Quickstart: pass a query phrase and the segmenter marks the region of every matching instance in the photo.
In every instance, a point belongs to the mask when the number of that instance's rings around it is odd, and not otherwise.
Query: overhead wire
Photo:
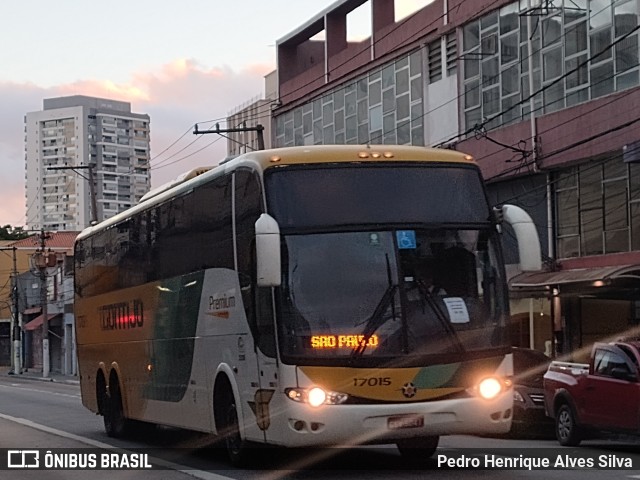
[[[531,95],[526,99],[522,100],[509,108],[494,115],[493,119],[528,101],[532,97],[539,94],[562,79],[574,72],[573,70],[565,74]],[[429,27],[436,24],[439,20],[443,18],[444,14],[443,14],[412,35],[409,39],[404,40],[403,44],[411,43],[417,36],[426,32],[428,34]],[[410,17],[409,17],[394,25],[394,28],[389,31],[385,35],[374,40],[374,44],[381,41],[388,35],[401,28],[404,23],[408,21]],[[329,73],[334,70],[346,64],[357,57],[361,52],[359,51],[343,61],[341,64],[333,66]],[[173,158],[196,142],[194,141],[171,156],[167,159],[163,160],[160,165],[152,166],[151,169],[160,167],[162,163],[167,163],[169,159]],[[485,11],[490,10],[491,6],[495,5],[499,1],[497,0],[486,6],[484,10],[479,12],[470,21],[480,18]],[[310,85],[318,79],[313,79],[306,84],[300,86],[296,89],[289,93],[292,94]],[[442,108],[443,104],[431,110],[423,113],[421,117],[425,117],[437,109]],[[473,129],[471,129],[466,132],[456,135],[456,138],[473,133]],[[266,115],[263,117],[248,117],[246,118],[255,120],[259,118],[269,119],[270,115]],[[437,146],[441,146],[453,140],[449,139],[436,145]],[[563,36],[573,29],[578,27],[574,24],[569,30],[564,32]],[[628,32],[625,36],[617,40],[616,42],[621,41],[633,32]],[[269,113],[270,106],[265,106],[265,113]],[[450,102],[459,99],[463,94],[449,101]],[[193,155],[191,154],[181,157],[183,159],[188,158]],[[397,130],[403,124],[400,124],[394,128]],[[477,88],[481,88],[484,82],[479,84]],[[166,151],[169,147],[157,156],[159,156]],[[194,154],[203,150],[200,148],[198,151],[193,153]],[[179,138],[183,138],[187,132],[186,132]],[[173,164],[180,160],[172,162],[168,164]],[[583,65],[579,65],[575,70],[581,67]],[[600,52],[594,56],[595,57],[603,52]],[[486,81],[491,81],[491,79],[487,79]],[[458,55],[458,59],[462,58]],[[587,61],[591,60],[593,57],[587,60]],[[149,163],[154,159],[150,159]],[[377,138],[369,140],[376,140]],[[173,146],[177,141],[172,144]]]
[[[430,28],[447,15],[442,14],[406,39],[403,42],[399,47],[403,45],[412,43],[416,37],[424,33],[428,34],[431,31]],[[401,29],[406,22],[411,18],[409,16],[401,21],[396,23],[393,28],[383,35],[370,42],[374,45],[382,41],[388,36]],[[328,71],[329,75],[334,71],[346,65],[371,47],[367,46],[364,50],[360,50],[347,58],[341,63],[333,66]],[[315,77],[306,83],[300,86],[288,93],[290,95],[295,93],[311,85],[320,79],[324,78],[324,72],[321,76]],[[495,0],[481,10],[470,20],[479,19],[483,12],[490,9],[493,5],[497,4],[501,0]],[[272,117],[269,114],[262,117],[247,117],[245,118],[254,120],[258,118],[263,118],[267,119]],[[384,64],[371,72],[383,71]],[[265,113],[270,113],[270,107],[265,107]],[[351,84],[354,80],[349,80],[344,84]],[[421,116],[425,116],[430,112],[426,112]],[[461,7],[458,4],[458,9]]]
[[[512,105],[507,109],[497,113],[489,120],[483,123],[483,125],[519,106],[527,102],[532,98],[549,88],[566,77],[572,75],[574,72],[585,65],[580,64],[574,69],[557,78],[552,82],[523,100]],[[462,91],[460,94],[445,103],[423,113],[420,117],[424,118],[438,109],[441,108],[447,104],[458,100],[467,93]],[[626,35],[618,39],[603,50],[593,55],[586,60],[587,62],[592,60],[617,43],[622,41],[634,32],[627,32]],[[496,76],[488,77],[476,87],[473,89],[479,89],[486,83],[493,84],[496,77],[500,75],[499,71]],[[578,24],[571,26],[563,31],[559,38],[565,37],[570,33],[578,28]],[[455,137],[465,136],[478,130],[478,126],[477,125],[465,132]],[[411,120],[408,120],[397,125],[394,130],[396,131]],[[511,123],[511,121],[507,121],[497,125],[493,126],[492,129],[498,128],[502,126],[506,123]],[[379,140],[382,136],[370,138],[369,142]],[[435,145],[438,146],[443,146],[443,143],[450,143],[451,139]],[[516,152],[525,153],[523,149],[519,149],[512,147]],[[458,55],[457,59],[460,60],[466,54],[462,53],[462,55]],[[541,50],[534,50],[531,54],[538,54]],[[528,57],[518,60],[521,62],[529,58]],[[479,14],[474,18],[480,18]],[[491,141],[491,137],[486,137]],[[519,143],[523,142],[520,139]],[[384,67],[383,65],[380,70]]]
[[[456,140],[461,137],[465,137],[473,132],[480,126],[485,125],[507,113],[515,108],[524,104],[535,98],[538,95],[543,93],[548,89],[555,85],[580,69],[596,58],[605,53],[610,49],[627,38],[631,35],[640,30],[640,24],[616,40],[578,64],[578,66],[566,72],[540,88],[525,98],[493,115],[480,123],[479,125],[477,124],[463,132],[459,133],[436,145],[437,146],[443,146]],[[496,127],[492,127],[492,129],[499,128],[505,124],[502,124]]]
[[[370,49],[401,29],[412,18],[409,16],[396,23],[389,31],[359,49],[353,54],[344,59],[341,63],[334,65],[322,74],[312,78],[306,83],[301,85],[286,94],[292,95],[314,84],[318,81],[324,79],[326,74],[331,76],[331,73],[347,65],[351,62]],[[402,43],[399,47],[403,45],[412,43],[414,38],[423,32],[429,32],[434,25],[445,17],[448,13],[443,13],[418,31]],[[488,9],[499,2],[501,0],[493,0],[490,4],[486,6],[484,10]],[[480,10],[478,17],[482,12]],[[461,7],[458,4],[458,9]]]
[[[159,165],[151,166],[150,169],[157,169],[174,164],[200,152],[215,142],[212,142],[200,149],[171,162],[169,160],[185,150],[193,144],[195,143],[195,140],[188,145],[177,152],[173,153],[170,157],[161,161]],[[522,104],[527,101],[532,97],[540,93],[553,84],[554,83],[548,85],[531,95],[526,99],[497,114],[496,117],[514,108],[519,104]],[[156,156],[148,160],[148,164],[151,165],[151,162],[166,152],[188,133],[188,130],[175,141]],[[443,16],[439,17],[419,31],[412,35],[411,39],[423,32],[430,26],[436,23]],[[617,43],[627,37],[640,27],[636,27],[635,29],[616,41]],[[553,82],[555,83],[560,80],[575,71],[574,69]],[[401,28],[402,24],[406,21],[406,18],[403,22],[399,22],[394,28],[395,29]],[[489,5],[485,10],[489,10],[491,6],[498,2],[497,0]],[[471,20],[479,18],[483,12],[480,12]],[[423,113],[423,117],[432,112],[430,111]],[[381,41],[383,37],[376,40]],[[602,53],[600,52],[592,58]],[[264,118],[269,118],[269,116],[265,116]],[[612,47],[611,44],[607,49]],[[566,36],[566,32],[562,34]],[[337,66],[333,68],[340,68]],[[435,108],[442,108],[440,106]],[[354,55],[354,58],[358,55]],[[587,59],[588,62],[591,59]],[[481,83],[478,88],[482,85]],[[390,31],[387,35],[391,33]],[[411,42],[405,41],[407,43]],[[454,99],[449,101],[454,101]],[[303,86],[299,88],[305,87]]]

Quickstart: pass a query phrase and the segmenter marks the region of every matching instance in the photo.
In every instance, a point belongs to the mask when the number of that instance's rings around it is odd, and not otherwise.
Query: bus
[[[410,459],[432,456],[442,435],[504,433],[510,429],[513,399],[508,290],[500,237],[503,222],[513,225],[523,270],[540,269],[540,244],[531,218],[517,206],[490,207],[479,167],[470,156],[451,150],[404,146],[323,146],[272,149],[246,153],[211,168],[203,168],[147,195],[139,204],[80,233],[75,243],[75,323],[82,402],[86,408],[103,416],[107,435],[119,438],[142,422],[195,430],[220,436],[234,465],[244,462],[254,444],[297,447],[393,444]]]

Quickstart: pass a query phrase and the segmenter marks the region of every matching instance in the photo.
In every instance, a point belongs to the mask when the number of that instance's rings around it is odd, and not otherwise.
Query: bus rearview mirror
[[[256,241],[256,257],[257,285],[260,287],[272,287],[279,286],[281,282],[281,262],[280,237],[279,226],[276,220],[264,212],[255,223]]]

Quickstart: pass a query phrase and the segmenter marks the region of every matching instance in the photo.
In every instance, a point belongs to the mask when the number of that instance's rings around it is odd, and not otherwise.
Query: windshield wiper
[[[436,317],[441,324],[451,341],[459,352],[463,352],[465,351],[464,347],[460,341],[455,330],[447,319],[445,314],[437,303],[434,294],[431,292],[420,283],[418,283],[418,290],[429,306],[430,309],[435,313]]]
[[[352,352],[352,356],[359,356],[363,354],[370,339],[375,332],[379,328],[391,318],[395,318],[395,313],[385,319],[384,314],[387,310],[389,306],[393,301],[396,290],[399,287],[390,283],[371,316],[366,320],[366,324],[363,333],[363,338],[359,345],[354,348]]]
[[[371,316],[366,321],[363,333],[363,339],[352,351],[351,357],[362,356],[370,339],[375,332],[379,328],[390,319],[396,317],[395,310],[390,317],[385,318],[384,315],[390,305],[394,306],[394,296],[398,285],[393,283],[392,279],[389,258],[387,254],[386,256],[388,286],[373,312]]]

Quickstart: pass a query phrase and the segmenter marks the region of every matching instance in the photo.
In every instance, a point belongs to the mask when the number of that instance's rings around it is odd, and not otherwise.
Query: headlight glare
[[[502,384],[497,378],[493,377],[489,377],[482,380],[478,385],[478,392],[481,397],[488,400],[495,398],[502,390]]]
[[[345,393],[326,391],[320,387],[315,386],[307,389],[303,388],[289,388],[285,389],[285,395],[292,400],[301,403],[306,403],[312,407],[318,407],[322,405],[333,405],[345,403],[349,396]]]
[[[310,406],[314,407],[318,407],[323,404],[324,404],[327,399],[327,395],[325,391],[318,387],[312,387],[308,392],[308,402]]]

